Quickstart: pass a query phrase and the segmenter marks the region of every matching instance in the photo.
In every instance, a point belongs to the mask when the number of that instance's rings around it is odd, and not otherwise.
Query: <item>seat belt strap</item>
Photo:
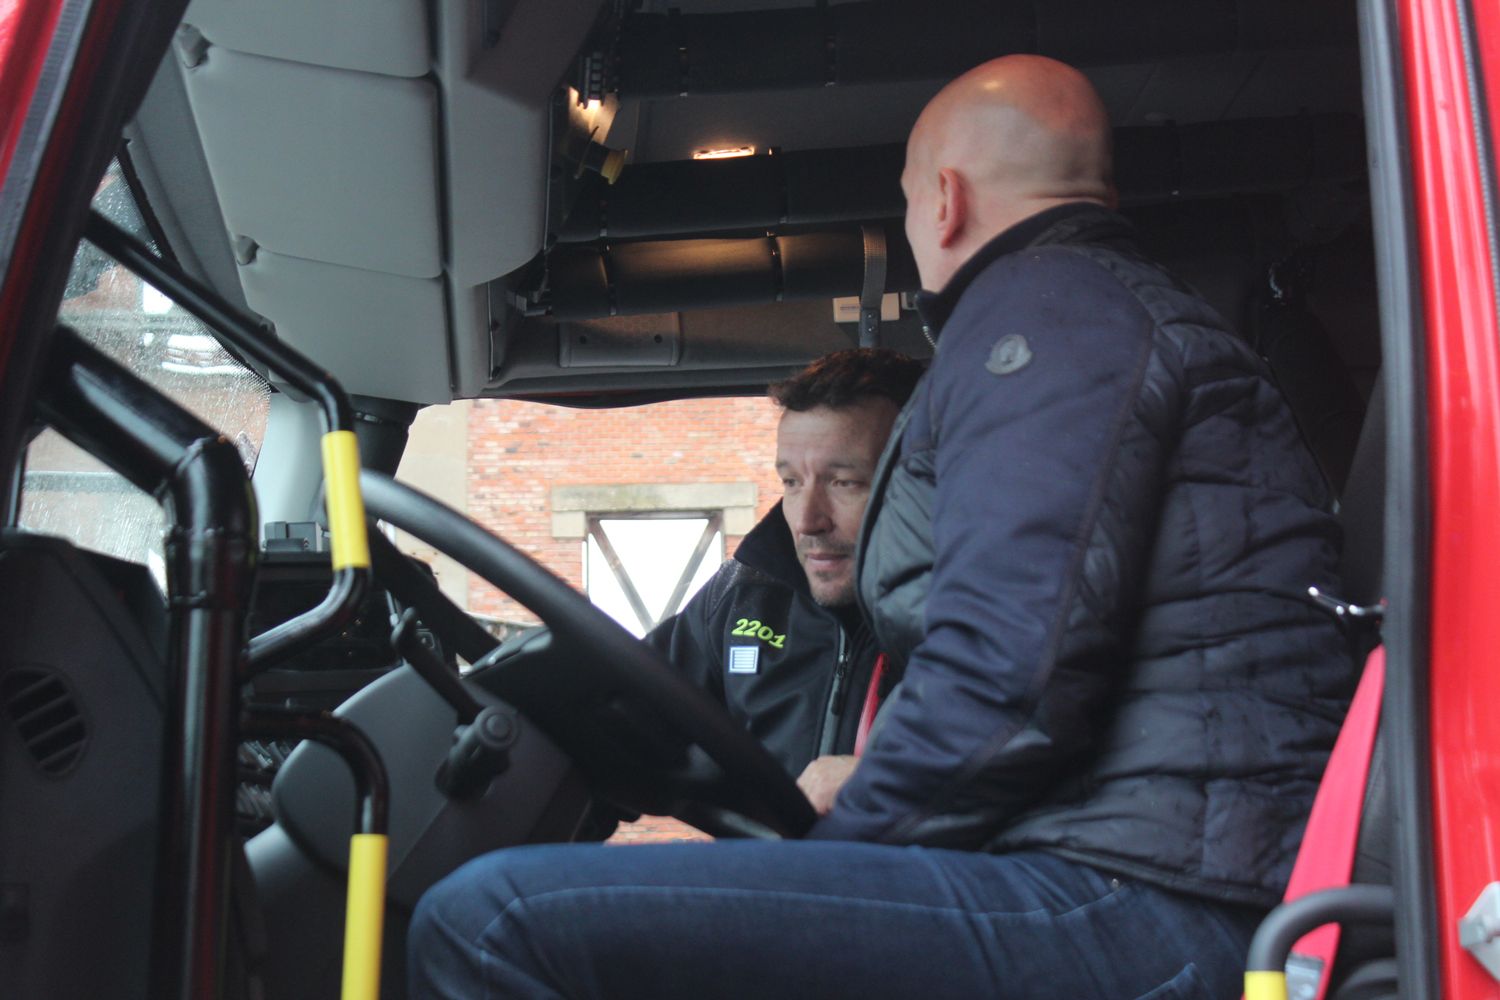
[[[880,704],[880,687],[887,665],[887,655],[882,653],[877,656],[862,708],[853,750],[855,756],[862,755]]]
[[[1287,902],[1320,890],[1348,886],[1352,875],[1372,754],[1378,728],[1383,690],[1385,658],[1383,646],[1372,650],[1316,794],[1303,839],[1284,898]],[[1287,963],[1288,995],[1324,1000],[1342,929],[1335,922],[1313,930],[1297,942]]]
[[[880,338],[881,308],[887,276],[887,244],[883,227],[866,225],[862,229],[864,260],[864,276],[860,299],[859,346],[863,348],[879,347]]]

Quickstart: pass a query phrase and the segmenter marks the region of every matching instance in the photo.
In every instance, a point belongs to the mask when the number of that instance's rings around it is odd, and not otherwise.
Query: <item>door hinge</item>
[[[1500,882],[1492,882],[1484,888],[1469,911],[1459,922],[1459,936],[1461,945],[1483,965],[1494,979],[1500,982]]]

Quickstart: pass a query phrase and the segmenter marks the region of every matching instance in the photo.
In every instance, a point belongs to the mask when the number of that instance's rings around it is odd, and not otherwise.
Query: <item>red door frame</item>
[[[63,5],[63,0],[0,0],[0,180],[5,178],[22,130]]]
[[[1488,150],[1475,129],[1485,116],[1476,114],[1461,7],[1452,0],[1404,0],[1400,9],[1411,139],[1412,170],[1427,338],[1432,535],[1430,684],[1431,768],[1440,968],[1443,995],[1454,1000],[1500,999],[1500,985],[1458,945],[1458,923],[1485,885],[1500,878],[1500,705],[1493,676],[1500,647],[1500,445],[1500,323],[1497,319],[1493,249],[1487,228],[1486,177]],[[1500,17],[1490,0],[1473,4],[1487,60],[1493,66],[1500,55]],[[1492,87],[1486,102],[1493,113],[1499,103]]]
[[[37,108],[52,107],[52,119],[37,118],[34,142],[13,147],[10,166],[0,181],[0,208],[5,210],[0,238],[12,240],[0,257],[5,262],[0,277],[0,496],[6,496],[19,459],[19,430],[30,399],[30,377],[46,339],[36,331],[50,329],[87,205],[87,195],[97,181],[96,163],[103,163],[117,139],[123,92],[120,83],[135,72],[129,61],[153,9],[145,0],[19,0],[14,23],[28,25],[25,48],[9,47],[2,71],[8,80],[12,71],[28,91],[0,94],[0,108],[23,117]],[[13,60],[26,60],[28,67],[11,69]]]

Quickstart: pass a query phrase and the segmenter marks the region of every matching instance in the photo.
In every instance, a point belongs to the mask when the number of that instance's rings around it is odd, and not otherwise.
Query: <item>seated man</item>
[[[877,462],[895,418],[922,373],[921,363],[889,350],[857,349],[827,355],[784,383],[771,387],[771,397],[784,409],[778,426],[776,467],[784,486],[784,497],[741,542],[735,554],[677,615],[661,623],[645,639],[694,682],[712,694],[795,776],[817,755],[847,755],[852,749],[877,650],[854,605],[854,549]]]
[[[808,841],[662,845],[626,851],[580,845],[502,850],[465,866],[427,893],[411,925],[412,981],[417,997],[812,997],[1201,998],[1238,996],[1242,958],[1256,923],[1283,891],[1314,792],[1353,685],[1353,663],[1336,623],[1304,598],[1307,585],[1333,586],[1338,534],[1323,481],[1263,364],[1210,307],[1135,249],[1130,226],[1113,212],[1109,126],[1104,107],[1082,74],[1041,56],[1010,56],[981,65],[941,90],[912,128],[903,178],[908,235],[924,286],[923,313],[938,343],[933,363],[899,418],[879,469],[857,556],[858,593],[882,647],[905,668],[868,748]]]

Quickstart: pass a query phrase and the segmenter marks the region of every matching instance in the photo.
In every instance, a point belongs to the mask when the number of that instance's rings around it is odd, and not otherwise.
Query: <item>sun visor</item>
[[[431,66],[431,46],[426,5],[420,0],[257,0],[253,4],[240,0],[192,0],[183,22],[198,29],[212,44],[241,52],[331,67],[405,77],[425,76]]]
[[[413,279],[282,256],[261,249],[252,260],[238,267],[249,306],[272,321],[280,338],[332,372],[350,393],[428,403],[445,403],[451,400],[443,286],[439,279]]]
[[[237,243],[246,240],[275,253],[417,278],[435,278],[442,270],[439,204],[437,90],[428,79],[406,79],[325,68],[250,55],[188,41],[180,44],[188,93],[227,226]]]

